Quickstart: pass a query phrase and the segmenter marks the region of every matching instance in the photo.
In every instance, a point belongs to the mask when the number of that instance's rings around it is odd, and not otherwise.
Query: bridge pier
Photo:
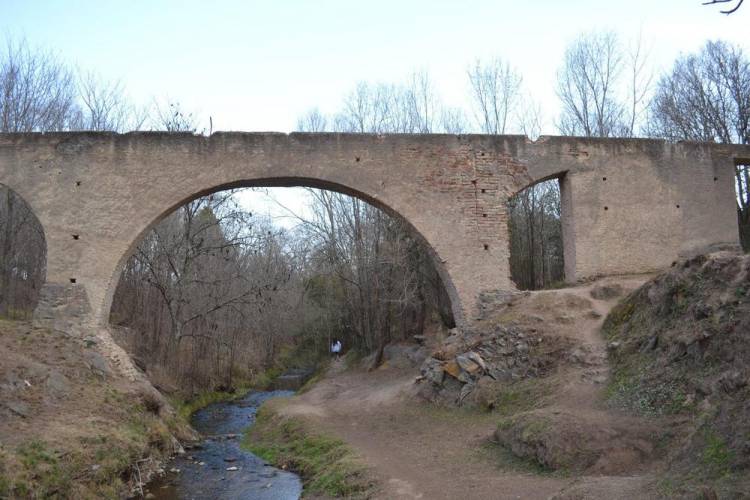
[[[79,284],[46,282],[40,292],[39,302],[33,313],[33,325],[69,335],[80,336],[90,331],[94,324],[94,317],[85,288]]]

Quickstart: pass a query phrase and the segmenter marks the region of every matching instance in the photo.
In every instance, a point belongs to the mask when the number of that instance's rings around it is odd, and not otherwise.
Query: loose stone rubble
[[[475,390],[482,379],[508,382],[544,376],[550,372],[561,357],[569,357],[572,350],[572,342],[560,338],[551,339],[529,329],[511,325],[497,325],[490,331],[452,329],[448,338],[424,360],[421,366],[421,376],[417,378],[421,386],[419,392],[422,397],[433,402],[442,402],[450,404],[462,404],[471,393]]]

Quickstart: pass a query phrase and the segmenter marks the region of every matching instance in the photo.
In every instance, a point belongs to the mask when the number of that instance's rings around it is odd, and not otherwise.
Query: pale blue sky
[[[443,1],[382,0],[366,2],[351,0],[287,1],[82,1],[0,0],[0,32],[13,37],[25,36],[31,44],[51,48],[83,68],[96,70],[109,79],[122,79],[134,101],[148,102],[153,97],[170,97],[205,116],[212,115],[215,130],[292,131],[300,114],[316,104],[325,112],[335,112],[343,95],[359,80],[398,82],[416,69],[428,69],[443,100],[452,105],[465,105],[467,97],[466,67],[477,57],[503,56],[523,73],[525,86],[543,105],[547,125],[545,133],[555,133],[552,123],[557,105],[554,89],[555,72],[561,60],[565,44],[583,30],[614,29],[626,37],[636,37],[640,28],[652,51],[652,61],[657,68],[668,67],[680,51],[694,51],[708,38],[720,37],[746,46],[750,41],[750,5],[729,17],[719,14],[717,8],[700,6],[701,0],[561,1]]]

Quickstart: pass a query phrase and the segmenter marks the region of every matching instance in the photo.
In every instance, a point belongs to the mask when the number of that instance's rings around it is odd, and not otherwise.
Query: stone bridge
[[[427,245],[452,301],[453,312],[459,324],[471,323],[480,311],[480,300],[516,289],[510,278],[506,202],[513,194],[538,181],[558,177],[561,182],[565,275],[569,283],[602,275],[639,273],[663,269],[679,256],[739,245],[733,173],[734,164],[750,161],[750,146],[731,146],[701,143],[669,143],[658,140],[593,139],[545,136],[534,142],[522,136],[216,133],[208,137],[174,133],[53,133],[49,134],[0,134],[0,183],[12,188],[29,204],[43,226],[47,244],[47,276],[34,320],[62,330],[107,325],[112,297],[124,263],[146,232],[172,210],[195,197],[230,187],[259,186],[312,186],[352,194],[406,220]]]

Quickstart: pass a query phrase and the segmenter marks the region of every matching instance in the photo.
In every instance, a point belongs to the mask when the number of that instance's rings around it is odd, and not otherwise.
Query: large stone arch
[[[180,207],[202,196],[230,189],[260,187],[266,188],[279,187],[309,187],[341,193],[358,198],[370,204],[405,223],[413,237],[417,238],[421,242],[438,274],[451,301],[452,313],[455,317],[462,317],[461,301],[451,277],[444,263],[431,245],[428,239],[408,219],[381,200],[370,196],[350,187],[313,178],[295,177],[269,177],[271,178],[240,179],[230,183],[201,189],[181,200],[168,206],[157,216],[148,222],[134,238],[128,248],[119,260],[110,279],[104,300],[102,310],[108,319],[114,294],[123,268],[129,258],[149,231],[167,216]]]

